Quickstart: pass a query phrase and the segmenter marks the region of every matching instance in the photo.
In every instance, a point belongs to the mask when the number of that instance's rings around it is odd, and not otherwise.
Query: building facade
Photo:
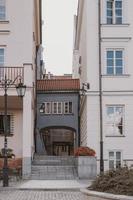
[[[59,77],[61,78],[55,78],[43,80],[38,80],[37,83],[37,120],[36,143],[36,153],[50,156],[54,155],[55,156],[65,156],[74,155],[74,149],[78,147],[79,145],[79,89],[79,79],[74,79]]]
[[[0,137],[0,149],[4,148],[4,139],[3,135],[4,129],[4,109],[5,111],[4,102],[4,92],[2,88],[2,83],[6,76],[7,80],[14,81],[13,89],[9,86],[7,93],[8,95],[8,105],[7,109],[8,113],[8,123],[9,135],[7,144],[8,148],[12,149],[14,154],[15,154],[15,158],[22,158],[22,167],[23,177],[29,177],[31,170],[31,162],[32,156],[34,152],[34,132],[35,110],[36,92],[37,56],[37,54],[39,59],[39,51],[41,43],[41,0],[11,0],[0,0],[0,89]],[[20,78],[22,83],[26,86],[26,91],[25,95],[22,99],[18,97],[16,92],[15,85],[19,84]],[[38,61],[38,68],[39,66],[39,60]]]
[[[81,107],[80,111],[81,119],[80,123],[81,131],[81,145],[85,146],[89,146],[96,150],[98,165],[98,170],[106,170],[126,165],[130,165],[133,164],[132,142],[133,134],[133,125],[132,121],[133,117],[133,90],[132,86],[133,82],[132,57],[133,45],[133,13],[132,15],[133,7],[133,1],[131,0],[123,1],[125,0],[79,0],[78,12],[77,16],[76,25],[74,51],[73,74],[74,77],[80,76],[80,83],[90,83],[90,88],[81,101]]]

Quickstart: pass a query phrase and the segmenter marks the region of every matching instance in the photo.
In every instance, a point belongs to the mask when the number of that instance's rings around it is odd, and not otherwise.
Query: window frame
[[[107,105],[106,106],[106,136],[115,136],[113,137],[118,136],[120,137],[125,136],[125,105],[121,104],[109,104]],[[116,134],[114,130],[111,134],[110,135],[107,131],[107,127],[110,126],[108,125],[112,123],[107,123],[109,122],[107,120],[108,118],[108,109],[109,107],[113,107],[114,108],[115,106],[115,110],[117,108],[122,108],[122,121],[123,119],[122,123],[122,127],[121,125],[122,129],[122,133]],[[112,124],[113,128],[114,129],[115,129],[115,126],[113,122]]]
[[[1,16],[3,13],[3,17],[0,17],[0,21],[6,21],[6,0],[0,0],[0,4],[1,2],[0,7],[2,7],[3,5],[4,10],[5,11],[1,12],[0,13]]]
[[[57,115],[55,114],[60,114],[58,115],[62,114],[62,102],[52,102],[52,114]],[[54,112],[54,104],[56,104],[56,112]],[[61,106],[60,109],[61,107],[61,112],[59,112],[59,105],[61,105]]]
[[[109,1],[111,4],[111,1],[110,0],[106,0],[106,24],[109,25],[115,25],[113,24],[118,25],[122,25],[123,23],[123,0],[113,0],[112,2],[112,17],[109,17],[112,18],[112,23],[108,23],[108,17],[109,19],[108,13],[108,9],[107,5]],[[118,1],[122,2],[121,11],[122,15],[119,17],[116,15],[116,10],[121,10],[119,9],[121,8],[117,9],[116,6],[116,1]],[[117,18],[122,18],[121,19],[121,23],[115,23],[117,22]]]
[[[123,76],[125,73],[125,48],[106,48],[105,57],[105,66],[106,72],[105,72],[107,76]],[[109,58],[108,58],[107,54],[110,50],[110,52],[113,51],[113,66],[108,67],[110,66],[108,66],[108,62]],[[120,51],[122,52],[122,58],[117,58],[116,56],[116,52],[117,52]],[[116,63],[117,60],[122,60],[122,66],[117,66]],[[108,73],[108,68],[114,68],[113,69],[113,73],[111,74],[112,73]],[[122,73],[117,73],[117,68],[122,68]],[[111,58],[110,59],[111,61]]]
[[[12,115],[11,114],[7,114],[7,123],[8,133],[10,136],[13,132],[12,125]],[[4,134],[4,113],[0,113],[0,117],[2,117],[1,121],[2,119],[2,123],[0,120],[0,126],[2,125],[2,128],[0,127],[0,135],[3,134]]]
[[[43,110],[43,112],[40,111],[41,114],[46,114],[47,115],[51,114],[51,110],[52,110],[51,107],[51,102],[43,102],[41,105],[40,110]],[[49,104],[50,108],[50,111],[48,113],[47,111],[47,107],[49,103],[50,105]]]
[[[65,116],[67,114],[73,114],[73,102],[71,101],[65,101],[64,104],[64,112]],[[68,105],[68,109],[67,107],[68,111],[67,113],[65,110],[65,106],[66,102]],[[70,111],[70,107],[69,103],[72,103],[72,109],[71,107],[72,111],[71,113]]]
[[[3,55],[1,53],[0,56],[1,58],[3,56],[3,64],[0,60],[0,67],[4,67],[5,59],[5,48],[4,47],[0,47],[0,50],[3,50]]]
[[[122,155],[123,157],[122,150],[116,149],[112,149],[114,150],[109,150],[108,153],[108,164],[109,170],[118,169],[120,167],[122,167],[123,163],[122,160],[123,162]],[[114,154],[113,158],[111,159],[110,160],[110,155],[109,155],[112,151]],[[114,161],[113,166],[113,168],[110,167],[110,161]],[[119,151],[120,155],[120,159],[119,158],[118,160],[116,155]],[[118,168],[117,165],[117,160],[119,162],[120,161],[120,165]]]

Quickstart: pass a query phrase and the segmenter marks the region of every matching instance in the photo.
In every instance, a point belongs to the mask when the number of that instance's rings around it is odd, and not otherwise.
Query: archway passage
[[[41,133],[44,146],[46,155],[63,156],[67,156],[72,155],[74,154],[75,140],[75,131],[68,128],[46,128],[41,130]]]

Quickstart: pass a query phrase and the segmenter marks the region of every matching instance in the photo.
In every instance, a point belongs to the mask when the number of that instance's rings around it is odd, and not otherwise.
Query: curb
[[[96,199],[98,200],[98,198],[102,198],[106,200],[133,200],[133,196],[118,195],[117,195],[106,193],[94,191],[91,191],[87,189],[81,189],[80,191],[84,194],[89,196],[92,197],[99,197]]]

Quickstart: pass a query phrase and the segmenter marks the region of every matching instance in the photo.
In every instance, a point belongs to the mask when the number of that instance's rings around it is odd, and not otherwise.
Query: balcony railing
[[[3,82],[1,81],[5,79],[5,78],[12,81],[13,82],[14,80],[14,84],[18,84],[20,82],[20,78],[22,83],[24,82],[24,67],[1,67],[0,65],[0,81]]]

